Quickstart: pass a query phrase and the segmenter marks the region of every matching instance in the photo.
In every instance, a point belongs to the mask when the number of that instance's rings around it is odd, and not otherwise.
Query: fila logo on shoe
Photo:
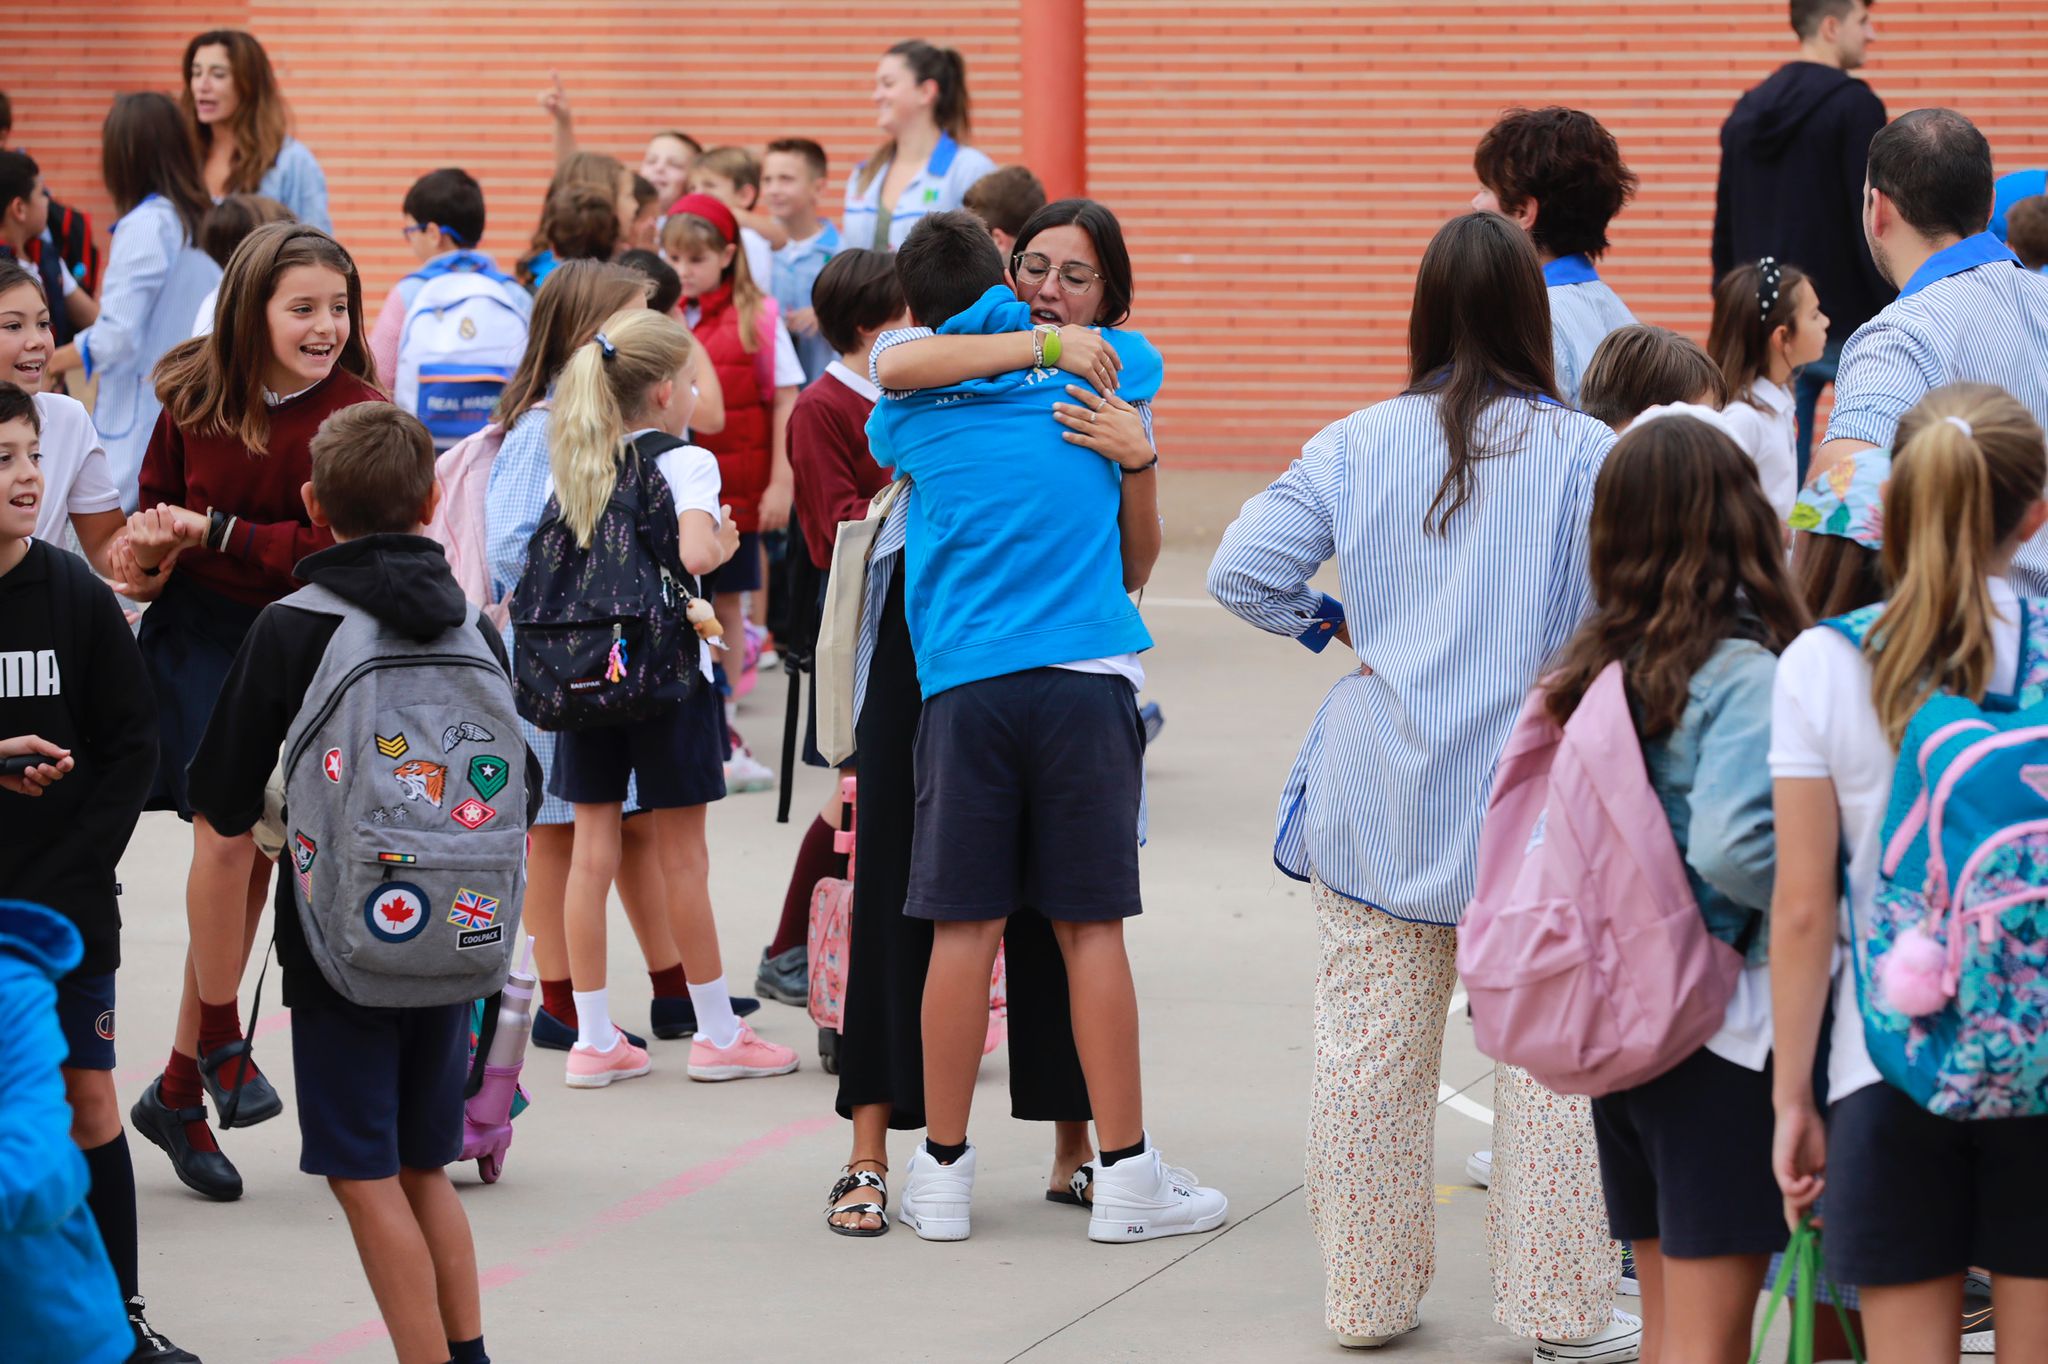
[[[1146,1225],[1141,1223],[1135,1224],[1127,1224],[1125,1228],[1125,1234],[1130,1236],[1139,1237],[1144,1236],[1146,1229]]]

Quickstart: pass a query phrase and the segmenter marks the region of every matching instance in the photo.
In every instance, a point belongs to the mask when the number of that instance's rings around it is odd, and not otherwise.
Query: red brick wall
[[[493,4],[237,0],[205,11],[204,23],[248,25],[269,47],[297,111],[298,129],[328,170],[338,231],[358,255],[375,298],[405,266],[397,204],[414,175],[459,163],[483,180],[492,216],[487,245],[509,260],[530,230],[550,167],[547,125],[533,103],[552,66],[569,82],[584,143],[635,160],[649,130],[680,125],[710,144],[803,132],[828,146],[837,185],[874,142],[868,91],[874,59],[891,41],[916,34],[957,45],[968,58],[979,144],[1000,162],[1018,155],[1018,42],[1064,43],[1086,53],[1091,191],[1119,211],[1137,260],[1137,323],[1159,340],[1169,362],[1160,437],[1174,461],[1277,469],[1318,426],[1399,386],[1412,268],[1428,235],[1471,196],[1470,147],[1501,107],[1556,101],[1590,109],[1614,130],[1645,188],[1617,225],[1605,272],[1641,317],[1703,336],[1717,129],[1731,102],[1790,52],[1783,0],[1354,0],[1316,5],[1195,0],[1090,0],[1085,36],[1046,31],[1030,23],[1031,3],[845,5],[841,0],[665,4],[500,0]],[[202,23],[187,4],[97,0],[18,15],[14,43],[36,57],[7,75],[20,142],[38,154],[58,195],[104,215],[97,173],[97,126],[113,91],[175,84],[183,40]],[[2003,169],[2048,163],[2048,122],[2038,111],[2048,72],[2048,8],[2038,0],[1882,0],[1868,77],[1894,113],[1925,104],[1953,104],[1980,122]]]

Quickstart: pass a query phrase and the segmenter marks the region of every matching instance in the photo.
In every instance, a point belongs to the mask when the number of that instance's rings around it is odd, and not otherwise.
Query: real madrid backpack
[[[287,833],[283,857],[293,875],[297,909],[311,953],[332,988],[352,1003],[374,1007],[427,1007],[474,1000],[494,994],[504,984],[516,937],[525,879],[526,749],[518,729],[510,682],[479,631],[474,604],[462,623],[425,642],[408,639],[329,590],[310,584],[283,600],[290,607],[341,618],[286,739],[283,760]]]

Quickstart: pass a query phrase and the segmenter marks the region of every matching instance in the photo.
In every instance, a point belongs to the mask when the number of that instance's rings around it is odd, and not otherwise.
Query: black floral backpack
[[[526,568],[510,600],[516,704],[521,715],[543,730],[575,730],[632,722],[686,700],[703,680],[697,664],[698,636],[685,615],[694,583],[682,566],[678,515],[671,491],[655,459],[683,442],[661,436],[622,450],[616,484],[585,549],[564,520],[557,497],[551,496],[528,546]]]

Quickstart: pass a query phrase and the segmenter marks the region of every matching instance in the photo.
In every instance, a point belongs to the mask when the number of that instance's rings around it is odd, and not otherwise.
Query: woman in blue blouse
[[[187,45],[182,72],[182,108],[201,150],[205,186],[216,201],[236,192],[261,194],[283,204],[299,222],[332,232],[325,175],[311,151],[288,134],[290,116],[266,51],[254,36],[240,30],[220,29],[197,34]]]
[[[1546,286],[1528,237],[1503,217],[1475,212],[1441,228],[1420,263],[1409,329],[1410,383],[1401,394],[1335,422],[1313,438],[1284,476],[1248,503],[1223,539],[1209,573],[1211,595],[1248,623],[1321,649],[1332,638],[1353,648],[1362,665],[1340,678],[1315,717],[1282,797],[1274,857],[1285,873],[1312,884],[1323,950],[1316,992],[1316,1055],[1306,1190],[1327,1273],[1326,1322],[1346,1346],[1373,1347],[1414,1327],[1434,1261],[1433,1123],[1445,1023],[1456,981],[1454,928],[1473,893],[1478,835],[1494,764],[1531,685],[1592,604],[1586,538],[1595,478],[1615,437],[1604,425],[1561,404],[1556,389]],[[1342,604],[1307,584],[1334,557],[1342,585]],[[1604,1251],[1609,1295],[1619,1255]]]
[[[841,237],[847,244],[888,251],[898,247],[918,220],[931,212],[959,209],[968,187],[996,167],[987,154],[961,143],[972,131],[964,60],[957,51],[914,39],[893,45],[878,62],[872,99],[878,110],[876,122],[886,139],[869,159],[857,166],[847,184]]]

